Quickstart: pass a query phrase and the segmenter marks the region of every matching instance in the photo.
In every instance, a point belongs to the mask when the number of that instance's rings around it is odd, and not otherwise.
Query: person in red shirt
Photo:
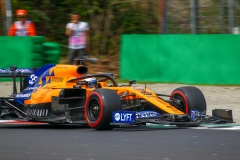
[[[36,31],[34,23],[31,21],[27,20],[27,11],[23,9],[20,9],[16,11],[16,15],[19,20],[14,22],[11,26],[11,27],[8,34],[10,36],[36,36]]]

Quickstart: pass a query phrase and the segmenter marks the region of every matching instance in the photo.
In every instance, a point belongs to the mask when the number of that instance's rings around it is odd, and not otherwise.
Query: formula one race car
[[[213,116],[206,116],[206,102],[203,94],[198,88],[190,86],[181,87],[176,89],[169,95],[161,94],[157,94],[150,90],[146,86],[142,87],[136,86],[136,80],[129,81],[129,84],[120,85],[114,80],[114,75],[109,73],[95,74],[87,74],[88,70],[87,66],[80,64],[85,60],[78,60],[77,65],[67,65],[61,64],[55,65],[49,64],[42,67],[34,69],[30,68],[25,68],[19,69],[13,66],[8,69],[0,69],[0,77],[5,78],[13,78],[13,93],[8,97],[0,97],[0,120],[17,120],[21,119],[25,121],[38,122],[44,122],[52,124],[72,124],[79,123],[86,124],[92,128],[99,130],[109,130],[115,127],[133,126],[144,125],[147,123],[176,125],[179,126],[198,126],[202,123],[212,122],[217,123],[224,122],[222,123],[232,122],[232,115],[228,115],[225,110],[215,110]],[[17,84],[18,80],[20,84],[20,92],[17,92]]]

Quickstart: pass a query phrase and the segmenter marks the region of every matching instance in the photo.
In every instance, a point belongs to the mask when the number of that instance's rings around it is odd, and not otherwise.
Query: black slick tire
[[[121,110],[122,106],[121,107],[121,102],[120,98],[116,92],[112,90],[104,89],[96,89],[91,92],[86,101],[84,112],[85,118],[89,126],[97,130],[110,130],[114,128],[115,127],[109,124],[112,122],[112,112],[119,110]]]
[[[191,111],[194,110],[195,110],[206,113],[206,101],[204,96],[200,89],[197,88],[192,86],[186,86],[175,89],[171,94],[171,99],[174,99],[178,101],[178,102],[175,107],[176,107],[185,113],[189,115],[191,115]]]

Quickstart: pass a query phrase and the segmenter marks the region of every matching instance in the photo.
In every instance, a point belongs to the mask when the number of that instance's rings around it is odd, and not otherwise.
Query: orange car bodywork
[[[143,99],[149,102],[158,108],[162,110],[167,113],[172,114],[184,114],[183,112],[177,109],[168,103],[158,98],[156,94],[150,90],[146,88],[146,89],[142,87],[137,87],[131,86],[133,87],[128,86],[130,87],[105,87],[112,90],[116,90],[118,94],[122,93],[127,91],[130,96],[128,96],[122,99],[123,100],[124,100]]]
[[[42,77],[40,77],[38,84],[40,86],[33,91],[30,99],[24,101],[24,104],[28,105],[32,105],[42,103],[50,103],[52,100],[52,96],[58,96],[61,90],[64,89],[69,88],[73,88],[74,84],[75,86],[77,84],[73,82],[67,82],[70,80],[74,78],[84,75],[77,72],[80,66],[84,68],[84,66],[64,65],[56,65],[56,66],[50,69],[49,70],[48,76]],[[43,83],[43,78],[45,78],[46,83]]]
[[[30,99],[24,101],[24,104],[29,105],[51,103],[53,96],[59,96],[62,89],[74,88],[79,77],[83,76],[86,69],[87,73],[87,69],[83,66],[65,65],[57,65],[50,69],[48,75],[50,76],[41,77],[38,83],[39,87],[34,90],[31,95]],[[111,86],[106,82],[98,82],[97,86],[93,88],[89,88],[88,86],[81,86],[82,89],[86,89],[86,99],[90,93],[95,89],[100,86],[104,88],[116,91],[120,95],[123,93],[127,93],[128,96],[123,97],[121,101],[130,101],[136,99],[143,99],[149,102],[161,110],[167,113],[172,114],[184,114],[184,113],[168,103],[160,99],[155,93],[150,90],[146,88],[133,86]],[[43,85],[43,78],[45,78],[47,83]],[[81,73],[78,72],[83,72]]]

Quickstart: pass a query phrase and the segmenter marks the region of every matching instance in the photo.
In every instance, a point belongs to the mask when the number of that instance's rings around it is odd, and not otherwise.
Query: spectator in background
[[[27,11],[23,9],[20,9],[16,11],[16,15],[19,20],[14,22],[11,26],[11,27],[8,34],[10,36],[36,36],[36,30],[33,22],[32,22],[28,20],[27,19]]]
[[[77,58],[84,58],[86,55],[88,50],[87,49],[87,45],[90,45],[88,44],[87,44],[89,40],[89,33],[88,35],[89,26],[87,22],[84,22],[80,21],[80,17],[78,14],[74,13],[72,14],[71,15],[71,22],[66,25],[66,29],[65,33],[68,37],[69,35],[69,44],[68,61],[69,64],[72,64],[74,59]]]

